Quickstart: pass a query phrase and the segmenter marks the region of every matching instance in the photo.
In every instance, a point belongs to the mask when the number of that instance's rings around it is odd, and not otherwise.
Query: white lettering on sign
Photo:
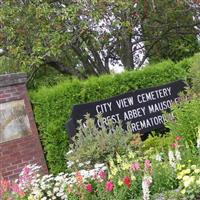
[[[160,111],[166,110],[166,109],[170,108],[173,102],[173,100],[168,100],[166,101],[165,101],[158,103],[150,105],[148,105],[149,113],[154,113]]]
[[[118,114],[110,115],[112,116],[102,117],[102,120],[103,124],[108,125],[108,121],[111,120],[115,125],[115,123],[119,123],[120,122],[119,113]],[[102,125],[100,120],[97,120],[97,123],[100,128],[101,126]]]
[[[119,109],[128,107],[133,105],[134,104],[133,97],[127,97],[129,98],[125,98],[118,100],[116,100],[116,103]]]
[[[132,119],[140,117],[144,115],[145,115],[145,107],[142,107],[135,109],[124,112],[124,121],[132,120]]]
[[[156,90],[149,92],[141,94],[138,95],[137,98],[138,103],[142,103],[158,99],[166,97],[171,95],[171,87],[167,87],[169,88],[165,88],[157,90]]]
[[[112,111],[112,102],[106,102],[108,103],[104,103],[96,106],[96,112],[99,113],[104,113],[110,111]]]
[[[134,122],[136,123],[131,123],[131,128],[133,132],[136,132],[141,130],[144,129],[154,126],[156,126],[164,123],[164,119],[162,115],[158,115],[160,116],[153,117],[140,121]]]

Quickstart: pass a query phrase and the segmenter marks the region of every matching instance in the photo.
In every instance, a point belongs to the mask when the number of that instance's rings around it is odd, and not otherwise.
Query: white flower
[[[156,154],[155,160],[159,161],[160,163],[162,160],[162,158],[160,154]]]
[[[71,150],[67,152],[66,155],[68,155],[74,152],[72,151],[74,150]]]
[[[58,187],[54,187],[53,192],[56,193],[60,190],[59,189]]]
[[[58,197],[62,197],[60,196],[66,195],[62,192],[60,192],[55,195]]]
[[[48,192],[47,190],[47,194],[50,198],[52,196],[52,192],[49,190]]]
[[[68,161],[67,163],[67,167],[71,167],[74,163],[73,161]]]
[[[176,161],[174,155],[174,153],[170,150],[169,149],[168,156],[170,165],[174,168],[176,167]]]
[[[85,165],[83,163],[79,163],[78,166],[79,167],[81,167]]]
[[[150,193],[149,188],[152,182],[152,177],[150,176],[145,176],[143,177],[142,186],[143,196],[143,200],[150,200]]]
[[[86,161],[85,164],[88,165],[92,162],[90,161]]]
[[[0,48],[0,54],[3,54],[4,50]]]
[[[177,161],[180,161],[181,159],[181,155],[179,150],[177,148],[175,151],[175,156]]]
[[[199,125],[198,130],[197,143],[197,148],[200,148],[200,127]]]
[[[94,165],[94,168],[101,168],[105,166],[105,164],[104,163],[98,164],[98,163]]]
[[[200,139],[197,139],[197,148],[200,148]]]

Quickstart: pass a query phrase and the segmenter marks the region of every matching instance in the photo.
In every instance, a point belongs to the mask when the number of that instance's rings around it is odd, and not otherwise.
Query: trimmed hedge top
[[[69,118],[74,104],[86,103],[104,99],[133,90],[144,88],[153,87],[168,83],[180,79],[185,79],[190,63],[192,59],[187,59],[176,64],[171,61],[165,61],[156,65],[148,66],[141,70],[133,71],[127,71],[123,73],[115,75],[105,75],[98,77],[92,77],[83,81],[75,79],[65,81],[51,88],[44,87],[35,92],[31,92],[31,98],[33,105],[35,116],[39,131],[47,162],[51,173],[57,173],[66,170],[65,158],[65,154],[68,150],[68,137],[64,125]]]

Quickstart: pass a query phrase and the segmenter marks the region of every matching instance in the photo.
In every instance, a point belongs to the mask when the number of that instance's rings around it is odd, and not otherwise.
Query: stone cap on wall
[[[0,87],[13,86],[11,85],[25,84],[27,81],[27,75],[24,73],[12,73],[10,74],[6,74],[0,75]]]

